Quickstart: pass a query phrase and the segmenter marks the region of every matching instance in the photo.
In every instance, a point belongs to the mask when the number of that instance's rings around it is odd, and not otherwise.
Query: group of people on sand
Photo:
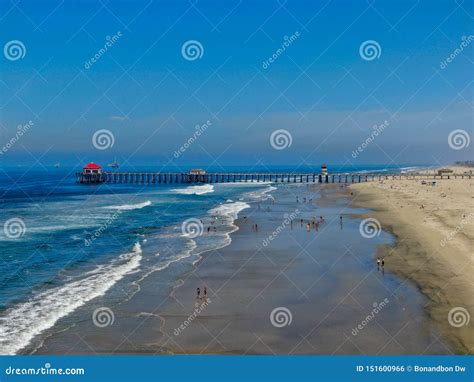
[[[212,221],[211,219],[210,224],[206,229],[207,233],[210,233],[212,229],[212,231],[217,232],[217,228],[215,224],[218,222],[219,217],[217,216],[212,216]],[[223,218],[221,221],[222,226],[224,223],[225,225],[225,222]],[[200,221],[201,223],[204,227],[204,223],[201,218]]]
[[[306,224],[306,228],[308,232],[313,228],[314,228],[317,232],[320,225],[321,224],[325,222],[325,220],[323,216],[318,217],[320,218],[314,217],[311,221],[307,221]],[[300,219],[301,228],[305,222],[305,220],[304,219]]]

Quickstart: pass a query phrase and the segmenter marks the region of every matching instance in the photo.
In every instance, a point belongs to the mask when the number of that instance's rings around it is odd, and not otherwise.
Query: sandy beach
[[[472,263],[469,252],[472,241],[472,180],[450,179],[422,185],[420,181],[390,181],[363,183],[350,186],[339,184],[278,184],[264,200],[255,200],[239,213],[228,245],[202,253],[193,264],[174,261],[165,272],[151,272],[138,283],[134,281],[132,294],[125,287],[129,284],[125,278],[113,292],[113,304],[104,296],[97,299],[92,307],[111,306],[115,316],[114,324],[104,328],[95,326],[90,318],[91,306],[84,306],[63,319],[58,329],[51,329],[42,341],[24,350],[24,354],[338,354],[472,354],[472,331],[469,326],[451,326],[447,317],[452,308],[461,308],[472,312]],[[360,226],[366,217],[378,219],[381,231],[369,238],[361,236]],[[385,256],[385,269],[377,268],[376,256]],[[204,230],[201,240],[213,239],[211,234]],[[459,319],[456,313],[454,323]]]
[[[359,231],[361,209],[351,207],[351,198],[347,188],[333,185],[311,185],[298,187],[282,187],[274,194],[275,202],[267,201],[260,207],[245,211],[236,222],[240,229],[232,235],[233,241],[229,247],[205,255],[194,271],[188,274],[180,287],[176,288],[159,313],[163,321],[160,330],[164,336],[155,343],[155,347],[170,353],[265,354],[446,354],[452,351],[448,341],[439,334],[422,308],[428,302],[413,285],[402,281],[391,273],[378,270],[373,260],[380,247],[393,244],[393,238],[384,232],[372,240],[361,239]],[[317,231],[305,229],[307,222],[322,214],[326,220]],[[297,215],[293,225],[279,230],[284,217],[296,211]],[[196,287],[207,288],[208,298],[196,298]],[[281,326],[271,318],[275,311],[280,312]],[[262,245],[269,236],[275,236],[267,245]],[[304,199],[314,198],[312,203],[302,203]],[[258,232],[252,228],[256,222],[259,227]],[[300,203],[295,203],[295,195],[299,196]],[[339,225],[342,214],[343,226]]]
[[[415,283],[428,299],[426,311],[439,328],[454,345],[457,352],[470,354],[474,353],[474,332],[471,324],[464,324],[474,312],[473,246],[474,242],[474,179],[451,179],[436,180],[435,186],[431,181],[411,180],[385,180],[380,182],[356,184],[351,186],[354,205],[372,209],[369,215],[376,218],[381,224],[382,228],[393,233],[397,238],[395,247],[384,247],[384,253],[387,270]],[[452,170],[458,174],[472,171],[472,168],[457,167],[451,166]]]

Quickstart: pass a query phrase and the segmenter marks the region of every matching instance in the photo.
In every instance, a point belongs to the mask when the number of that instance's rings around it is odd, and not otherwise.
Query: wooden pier
[[[466,174],[451,174],[447,175],[421,174],[416,173],[406,174],[350,173],[325,175],[316,173],[211,173],[200,174],[180,173],[144,172],[112,172],[90,173],[78,172],[76,175],[76,182],[84,184],[95,184],[99,183],[112,184],[163,184],[186,183],[219,183],[242,182],[258,182],[293,183],[357,183],[373,181],[391,180],[425,180],[434,181],[444,179],[462,179],[466,178],[471,179],[472,175]]]

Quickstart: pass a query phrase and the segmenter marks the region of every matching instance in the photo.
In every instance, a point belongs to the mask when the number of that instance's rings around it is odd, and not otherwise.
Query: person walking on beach
[[[200,298],[201,291],[199,287],[197,289],[197,299],[201,299]]]
[[[384,268],[384,264],[385,264],[383,256],[381,260],[381,266],[383,270]]]
[[[204,292],[203,290],[204,295],[204,299],[207,300],[207,287],[204,287]]]
[[[377,268],[379,271],[380,267],[380,259],[378,256],[376,262],[377,260]]]

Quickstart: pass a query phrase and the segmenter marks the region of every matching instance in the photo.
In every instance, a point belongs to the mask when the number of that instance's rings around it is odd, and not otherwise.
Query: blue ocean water
[[[33,338],[54,325],[57,321],[98,296],[104,295],[120,280],[126,276],[134,280],[142,279],[152,272],[165,272],[169,265],[176,262],[195,262],[204,251],[228,245],[231,241],[230,235],[236,228],[233,224],[239,212],[244,211],[248,204],[265,198],[273,189],[273,185],[262,183],[139,185],[82,185],[75,183],[74,168],[9,169],[0,170],[0,221],[2,225],[0,232],[0,354],[14,354],[30,343]],[[340,168],[338,172],[386,170],[379,166],[368,168]],[[204,234],[194,237],[194,230],[202,230]],[[228,169],[244,172],[248,169]]]

